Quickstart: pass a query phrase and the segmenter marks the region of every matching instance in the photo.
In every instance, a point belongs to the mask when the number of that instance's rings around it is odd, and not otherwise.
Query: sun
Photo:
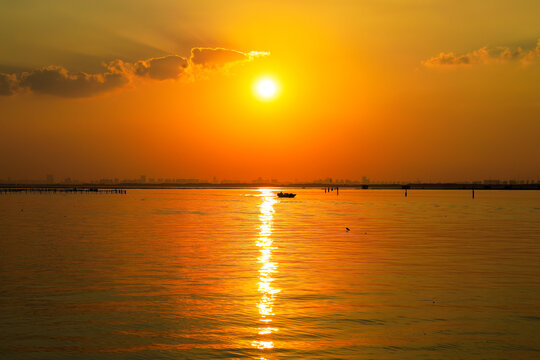
[[[276,92],[276,86],[275,82],[270,79],[263,79],[258,82],[257,87],[257,91],[262,97],[267,98],[272,97]]]
[[[258,80],[255,85],[255,90],[256,94],[260,99],[265,100],[269,100],[273,99],[277,95],[278,89],[277,83],[272,79],[268,78],[264,78]]]

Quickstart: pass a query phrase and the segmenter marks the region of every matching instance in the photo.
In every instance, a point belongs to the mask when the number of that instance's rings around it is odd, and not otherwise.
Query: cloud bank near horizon
[[[200,71],[218,71],[239,64],[249,62],[261,57],[269,56],[270,52],[260,52],[256,51],[246,52],[222,48],[199,48],[192,48],[189,58],[174,54],[145,60],[140,60],[133,63],[115,60],[106,64],[104,72],[96,74],[90,74],[82,72],[71,72],[60,66],[50,66],[18,74],[0,73],[0,96],[9,96],[21,93],[28,93],[50,95],[68,98],[79,98],[90,97],[110,92],[124,87],[132,82],[134,78],[148,79],[160,81],[167,80],[176,80],[184,77],[194,79]]]
[[[462,54],[457,54],[453,52],[441,53],[422,62],[422,65],[429,67],[448,67],[446,68],[478,65],[497,64],[515,62],[520,63],[525,66],[540,62],[540,39],[538,39],[534,49],[527,51],[519,47],[512,49],[508,47],[500,46],[491,48],[486,46],[468,53]]]

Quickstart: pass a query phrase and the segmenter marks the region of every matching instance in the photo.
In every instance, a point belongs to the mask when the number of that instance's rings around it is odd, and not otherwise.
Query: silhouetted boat
[[[293,198],[297,195],[292,193],[286,193],[280,192],[276,194],[278,195],[277,196],[281,198]]]

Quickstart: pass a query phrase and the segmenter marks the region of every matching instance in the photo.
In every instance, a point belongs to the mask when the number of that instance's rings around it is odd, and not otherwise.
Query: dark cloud
[[[191,57],[189,61],[184,57],[177,55],[171,55],[145,60],[141,60],[131,63],[116,60],[106,65],[104,73],[90,74],[82,72],[73,73],[63,67],[52,66],[20,73],[20,75],[0,73],[0,95],[12,95],[19,91],[27,91],[38,94],[45,94],[71,98],[90,97],[109,92],[127,85],[135,77],[158,80],[177,79],[185,75],[192,75],[201,69],[218,70],[223,67],[241,62],[251,61],[256,58],[269,55],[269,53],[261,52],[250,52],[246,53],[220,48],[215,49],[205,48],[194,48],[191,52]]]
[[[15,75],[12,74],[8,74],[0,73],[0,96],[8,96],[14,94],[17,80]]]
[[[160,80],[171,79],[175,79],[185,72],[188,65],[188,62],[186,58],[176,55],[170,55],[164,57],[154,58],[147,60],[142,60],[135,63],[133,67],[134,69],[134,73],[139,76],[145,76],[154,79]]]
[[[266,52],[259,52],[253,51],[248,53],[222,48],[193,48],[191,51],[191,56],[190,60],[193,65],[198,65],[207,68],[216,68],[235,63],[241,62],[250,61],[256,58],[270,55]]]
[[[535,49],[528,52],[526,55],[523,60],[524,64],[528,65],[537,62],[535,63],[540,62],[540,39],[538,39]]]
[[[483,64],[506,63],[515,61],[520,62],[524,65],[528,65],[532,63],[537,62],[540,57],[540,39],[539,39],[535,49],[529,51],[525,51],[520,47],[513,49],[506,47],[496,47],[492,48],[484,47],[469,53],[459,55],[452,52],[442,53],[427,60],[422,62],[423,65],[430,67],[452,67],[476,65]]]
[[[61,67],[52,66],[30,72],[22,73],[19,85],[21,88],[25,88],[35,93],[54,95],[62,97],[89,97],[108,92],[126,85],[129,81],[128,75],[122,62],[118,61],[109,64],[106,73],[100,74],[72,73]]]

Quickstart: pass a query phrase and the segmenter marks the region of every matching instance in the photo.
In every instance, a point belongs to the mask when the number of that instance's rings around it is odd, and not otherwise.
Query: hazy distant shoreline
[[[83,188],[112,189],[224,189],[247,188],[259,188],[263,187],[270,188],[327,188],[356,189],[360,190],[371,189],[394,189],[443,190],[540,190],[540,183],[532,184],[483,184],[461,183],[421,183],[399,184],[316,184],[312,183],[300,184],[251,183],[237,183],[223,184],[201,183],[188,184],[154,183],[129,183],[107,184],[84,183],[72,184],[29,184],[15,183],[9,184],[5,183],[0,185],[0,189],[64,189]]]

